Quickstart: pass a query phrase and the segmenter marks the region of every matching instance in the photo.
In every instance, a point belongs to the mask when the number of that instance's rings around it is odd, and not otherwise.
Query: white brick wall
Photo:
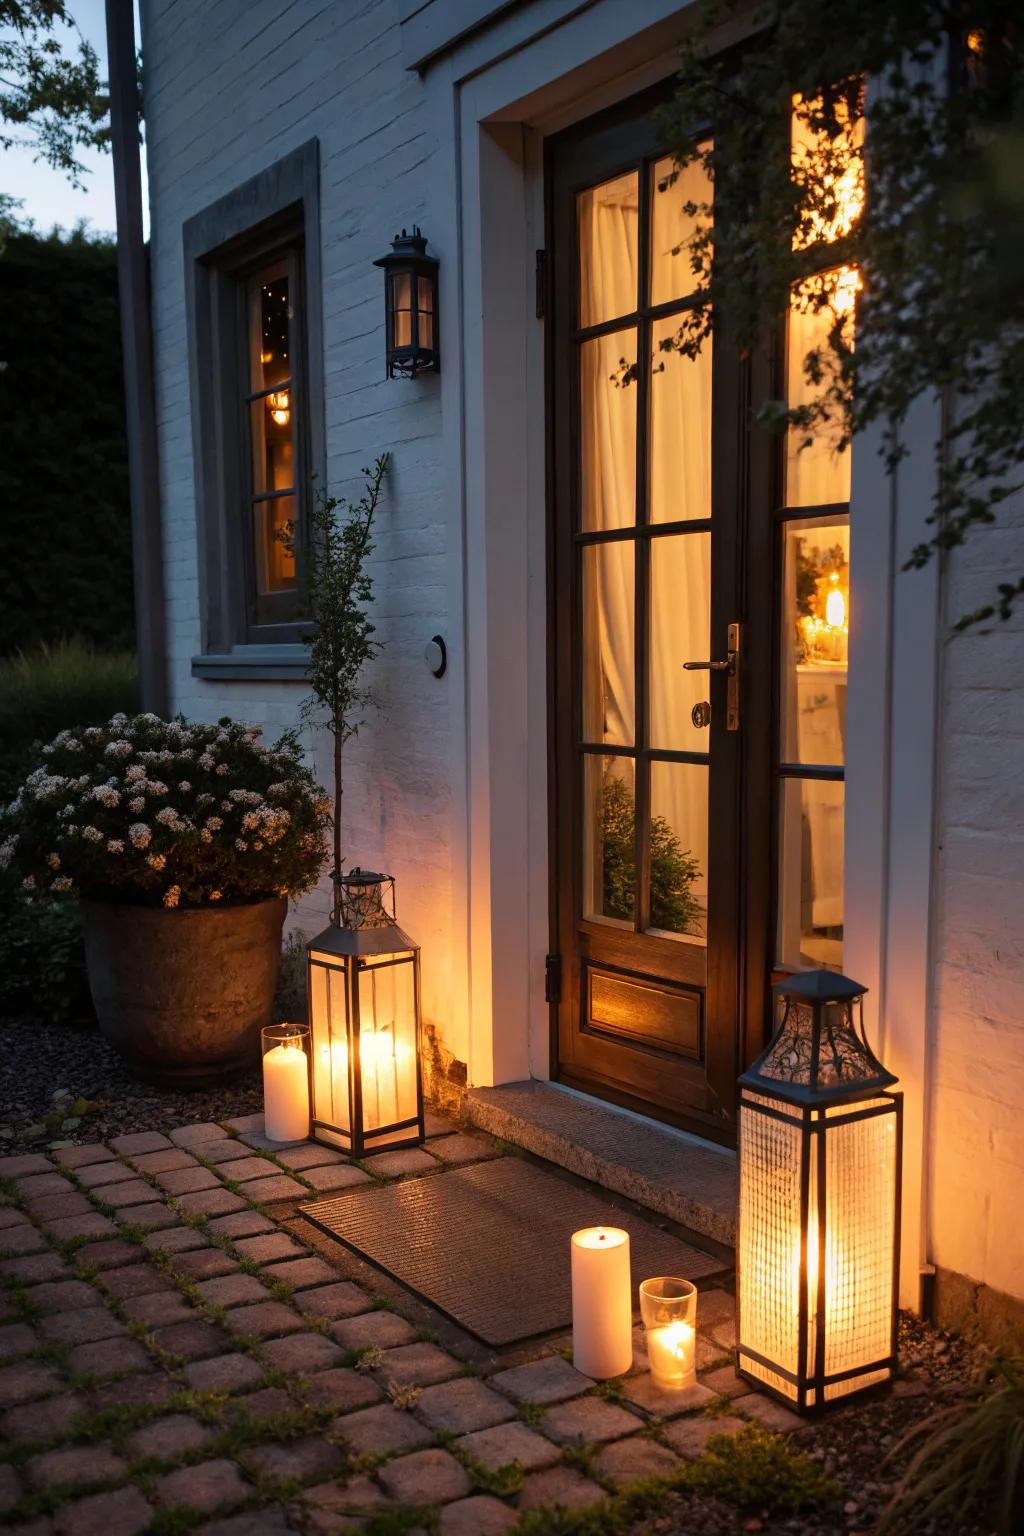
[[[1024,1300],[1024,610],[1004,625],[994,620],[987,634],[972,632],[949,640],[945,646],[939,752],[939,815],[933,1018],[931,1040],[930,1220],[934,1262]],[[976,529],[949,561],[946,614],[950,622],[992,598],[997,582],[1015,578],[1024,567],[1024,501],[1018,498],[1000,512],[997,527]]]
[[[451,964],[451,743],[447,680],[434,680],[423,661],[423,648],[460,599],[449,591],[438,380],[384,381],[382,275],[373,265],[399,227],[418,221],[430,230],[427,167],[436,147],[425,132],[422,84],[401,67],[396,7],[388,0],[228,0],[198,5],[179,0],[142,0],[147,102],[147,150],[153,218],[152,275],[172,706],[196,719],[229,715],[261,723],[269,735],[296,723],[303,685],[208,682],[192,677],[190,661],[200,648],[195,513],[181,226],[186,219],[310,138],[320,139],[325,403],[329,487],[335,495],[358,489],[360,469],[386,448],[394,457],[372,565],[378,593],[375,618],[385,650],[368,676],[382,704],[347,751],[343,821],[346,857],[396,874],[400,921],[423,945],[424,1016],[444,1030]],[[302,900],[294,920],[312,934],[326,919],[324,890]],[[327,741],[322,732],[306,731],[323,782],[329,784]],[[451,1048],[465,1060],[465,1041],[454,1039]]]

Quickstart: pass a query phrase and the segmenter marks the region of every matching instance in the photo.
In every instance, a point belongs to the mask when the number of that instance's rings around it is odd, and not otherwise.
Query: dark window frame
[[[248,393],[248,288],[251,277],[270,261],[291,252],[298,257],[300,315],[295,407],[305,421],[296,474],[300,531],[308,519],[312,485],[325,480],[321,262],[319,220],[319,145],[314,138],[188,220],[183,228],[194,461],[202,651],[192,662],[193,675],[215,678],[245,677],[304,678],[308,619],[261,624],[253,613],[252,544],[248,529],[251,507],[251,450],[245,398]]]

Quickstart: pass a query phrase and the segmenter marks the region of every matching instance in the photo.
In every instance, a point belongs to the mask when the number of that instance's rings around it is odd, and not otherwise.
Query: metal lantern
[[[404,230],[393,240],[391,252],[373,263],[385,270],[386,338],[386,365],[388,377],[413,377],[422,372],[439,371],[438,310],[438,260],[426,254],[427,241],[415,225],[410,235]]]
[[[863,987],[841,975],[819,969],[776,985],[778,1025],[767,1049],[740,1079],[740,1191],[738,1261],[738,1370],[746,1378],[804,1414],[892,1380],[896,1365],[902,1112],[902,1093],[890,1091],[897,1079],[882,1066],[866,1044],[862,1016]]]
[[[357,1156],[418,1143],[425,1137],[420,1062],[420,1005],[419,948],[394,921],[394,878],[357,869],[339,881],[341,926],[333,923],[307,946],[308,986],[311,1039],[312,1137]]]

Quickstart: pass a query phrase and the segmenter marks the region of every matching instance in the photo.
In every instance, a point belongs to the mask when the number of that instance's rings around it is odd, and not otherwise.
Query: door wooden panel
[[[770,536],[748,538],[752,509],[747,410],[751,366],[717,333],[694,361],[664,347],[686,309],[707,299],[691,292],[686,258],[670,255],[682,235],[680,206],[698,187],[669,187],[648,97],[573,130],[550,144],[548,170],[551,291],[549,308],[551,762],[553,777],[553,947],[562,959],[562,987],[554,1018],[553,1068],[558,1078],[729,1141],[734,1131],[735,1081],[755,999],[764,996],[766,956],[744,950],[746,843],[767,841],[768,826],[744,775],[767,747],[770,711],[755,709],[739,731],[726,729],[726,676],[716,671],[686,671],[682,663],[724,658],[729,625],[751,618],[754,639],[767,632],[770,597],[751,600],[746,562],[771,549]],[[757,529],[769,529],[770,484],[758,486]],[[767,870],[767,855],[754,857],[750,868]]]

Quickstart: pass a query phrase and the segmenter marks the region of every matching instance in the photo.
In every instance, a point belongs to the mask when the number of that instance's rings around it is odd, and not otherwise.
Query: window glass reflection
[[[700,287],[687,248],[693,237],[707,227],[707,217],[687,209],[692,205],[710,204],[713,196],[712,182],[700,162],[694,160],[678,172],[670,156],[654,163],[651,173],[651,303],[657,305],[690,295]]]
[[[638,175],[635,171],[583,191],[577,198],[579,257],[580,326],[586,327],[632,313],[638,306]]]
[[[838,766],[844,762],[850,603],[849,568],[850,530],[847,516],[824,521],[800,520],[785,524],[783,547],[781,722],[781,757],[784,762]]]
[[[635,554],[633,541],[617,540],[583,547],[583,737],[587,742],[632,745],[635,733],[634,682],[634,634]]]
[[[820,967],[841,969],[843,942],[844,806],[844,786],[841,781],[788,778],[782,781],[779,847],[779,907],[778,964],[792,970]]]
[[[635,886],[636,832],[634,763],[630,758],[587,754],[584,759],[583,856],[582,912],[585,918],[600,920],[620,926],[632,927],[635,920],[636,890]]]
[[[651,763],[650,887],[650,929],[677,936],[704,940],[707,932],[708,796],[708,767],[704,765],[656,761]]]
[[[636,484],[636,331],[629,329],[583,342],[580,348],[581,477],[582,525],[585,531],[607,530],[632,525],[635,520]]]

